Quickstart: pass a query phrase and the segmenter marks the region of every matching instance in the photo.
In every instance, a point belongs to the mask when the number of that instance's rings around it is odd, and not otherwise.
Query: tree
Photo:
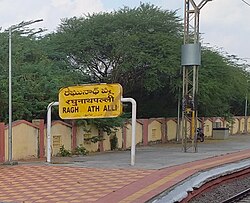
[[[52,101],[57,101],[58,92],[60,88],[69,84],[74,84],[79,83],[85,77],[77,73],[70,72],[67,68],[66,64],[58,63],[50,58],[46,45],[43,40],[33,35],[24,36],[19,32],[13,32],[12,35],[12,100],[13,120],[22,119],[31,120],[35,118],[46,118],[46,106]],[[0,41],[2,45],[0,51],[1,66],[0,75],[0,81],[1,87],[0,94],[1,96],[0,101],[1,107],[0,105],[1,121],[7,121],[8,117],[8,36],[6,32],[0,33]]]
[[[82,73],[88,74],[90,82],[95,82],[120,83],[124,89],[124,96],[135,98],[138,104],[138,117],[160,117],[164,116],[168,117],[177,115],[177,98],[180,92],[182,77],[180,69],[180,49],[182,42],[182,25],[179,18],[174,11],[163,10],[154,5],[146,4],[142,4],[137,8],[130,9],[126,7],[110,13],[100,13],[77,18],[64,19],[57,32],[53,37],[54,47],[56,52],[59,50],[65,54],[65,59],[70,62],[72,69],[77,70]],[[205,116],[220,115],[230,113],[238,114],[241,101],[244,97],[242,86],[245,80],[246,71],[232,58],[226,56],[215,50],[210,50],[204,47],[203,52],[202,64],[200,71],[199,111],[200,115]]]
[[[59,49],[67,55],[67,59],[71,64],[72,68],[81,72],[89,75],[90,82],[120,83],[124,88],[124,96],[132,96],[138,101],[139,109],[143,109],[144,101],[140,98],[147,98],[160,92],[169,91],[165,94],[171,97],[171,101],[176,100],[174,94],[180,83],[178,78],[180,55],[180,48],[182,40],[182,26],[179,19],[174,11],[161,10],[159,7],[147,4],[142,4],[137,8],[131,9],[126,7],[117,11],[109,13],[101,13],[78,18],[65,19],[59,27],[58,31],[53,37],[56,53]],[[162,108],[158,112],[163,113]],[[167,98],[163,97],[162,102]],[[139,115],[148,115],[144,113]]]
[[[57,101],[58,90],[62,87],[86,83],[120,83],[123,87],[123,97],[133,97],[138,103],[138,117],[177,117],[177,99],[181,92],[182,72],[180,68],[180,50],[182,42],[183,31],[181,22],[175,11],[163,10],[156,6],[148,4],[142,4],[137,8],[125,8],[109,13],[100,13],[76,18],[64,19],[56,32],[38,38],[31,29],[29,34],[24,36],[19,32],[13,32],[13,38],[13,119],[30,119],[45,117],[47,104],[53,101]],[[199,71],[198,111],[200,116],[221,116],[231,114],[238,115],[243,114],[245,93],[247,89],[247,82],[249,75],[245,68],[245,64],[240,64],[234,55],[228,56],[217,50],[203,47],[202,54],[202,64]],[[0,37],[0,86],[0,111],[2,120],[8,120],[8,37],[7,32],[1,32]],[[108,131],[113,124],[113,120],[101,121],[97,120],[96,124],[104,130]]]
[[[243,66],[238,63],[232,58],[221,53],[217,50],[213,49],[204,48],[202,52],[202,65],[200,69],[199,80],[199,108],[201,115],[210,116],[238,115],[244,115],[244,102],[246,90],[247,80],[248,75],[246,71]]]

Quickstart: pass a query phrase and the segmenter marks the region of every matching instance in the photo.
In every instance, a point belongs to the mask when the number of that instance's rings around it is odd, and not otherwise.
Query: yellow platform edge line
[[[213,165],[217,163],[226,164],[226,163],[230,163],[230,160],[234,160],[236,158],[242,158],[240,159],[249,158],[250,156],[250,155],[242,154],[241,155],[237,155],[230,157],[226,158],[222,156],[220,157],[224,159],[222,160],[218,160],[210,162],[192,166],[192,167],[185,169],[180,169],[170,174],[169,174],[160,180],[159,180],[136,192],[122,200],[118,202],[121,203],[125,203],[132,202],[137,199],[141,197],[151,191],[173,180],[177,177],[189,171],[194,170],[200,169],[207,166]]]

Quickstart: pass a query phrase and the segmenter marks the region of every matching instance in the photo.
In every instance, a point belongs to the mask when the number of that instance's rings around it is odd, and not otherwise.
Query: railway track
[[[250,202],[250,188],[247,189],[229,198],[222,202],[223,203],[243,203]]]
[[[187,195],[189,196],[180,202],[182,203],[198,203],[205,202],[222,203],[245,202],[250,202],[250,168],[248,168],[231,174],[222,176],[216,179],[210,181],[201,186],[201,187],[194,190]]]

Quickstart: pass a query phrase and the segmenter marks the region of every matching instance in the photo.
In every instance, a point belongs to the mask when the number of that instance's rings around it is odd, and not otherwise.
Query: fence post
[[[45,153],[44,138],[44,119],[40,119],[39,124],[39,158],[44,158]]]
[[[76,122],[74,119],[72,122],[72,147],[71,145],[72,149],[73,151],[77,146],[76,140],[77,128]]]
[[[148,131],[149,119],[143,119],[143,146],[147,146],[148,144]]]
[[[124,126],[122,128],[122,148],[125,149],[127,148],[126,144],[127,140],[127,128],[125,123]]]

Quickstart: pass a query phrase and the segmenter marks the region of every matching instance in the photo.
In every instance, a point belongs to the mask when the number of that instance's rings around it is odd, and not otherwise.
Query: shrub
[[[71,155],[71,154],[70,150],[65,149],[64,145],[62,145],[59,150],[59,154],[58,152],[59,156],[66,157]]]
[[[86,151],[86,148],[81,145],[83,144],[81,144],[74,149],[74,154],[77,155],[87,155],[89,153],[87,149]]]

